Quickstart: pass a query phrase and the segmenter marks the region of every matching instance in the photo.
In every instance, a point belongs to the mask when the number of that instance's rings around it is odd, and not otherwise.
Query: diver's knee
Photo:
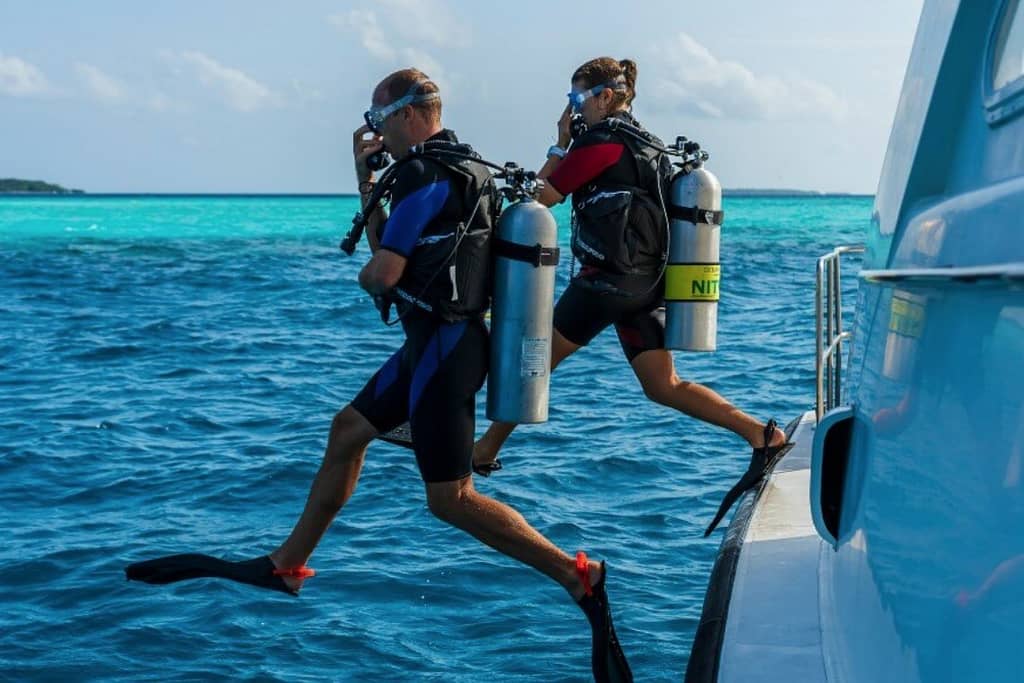
[[[663,405],[668,405],[670,399],[672,387],[672,383],[662,380],[657,381],[652,381],[642,382],[642,386],[644,394],[650,401]]]
[[[335,451],[352,452],[361,452],[377,432],[367,420],[350,406],[346,407],[334,415],[331,425],[329,442],[336,445]]]
[[[430,512],[439,519],[453,525],[461,518],[465,503],[465,497],[463,489],[455,482],[445,482],[438,484],[427,484],[427,502]]]

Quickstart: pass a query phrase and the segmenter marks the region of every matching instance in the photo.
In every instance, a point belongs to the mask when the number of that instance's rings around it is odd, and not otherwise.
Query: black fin
[[[388,432],[377,435],[377,439],[400,446],[411,449],[413,448],[411,429],[408,421]]]
[[[761,481],[774,464],[792,447],[794,443],[788,442],[776,447],[768,447],[754,448],[748,469],[726,494],[721,503],[716,514],[704,533],[704,537],[708,537],[714,530],[725,515],[740,496]],[[777,424],[773,418],[765,425],[764,438],[765,445],[769,442]]]
[[[477,474],[484,477],[489,477],[492,473],[503,469],[501,459],[496,459],[490,463],[474,464],[472,466],[473,471]]]
[[[231,562],[203,554],[190,553],[168,556],[129,565],[125,568],[126,579],[161,585],[199,578],[222,578],[262,588],[298,595],[297,591],[290,589],[281,577],[274,574],[275,568],[268,555],[245,561]]]
[[[600,582],[592,588],[591,595],[585,595],[577,602],[587,617],[592,629],[592,649],[591,662],[595,683],[632,683],[633,675],[617,638],[607,595],[605,590],[606,566],[602,561],[602,577]]]

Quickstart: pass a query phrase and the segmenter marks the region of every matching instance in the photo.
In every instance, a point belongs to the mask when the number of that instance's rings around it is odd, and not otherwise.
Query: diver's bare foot
[[[784,445],[787,441],[786,436],[783,430],[777,427],[774,430],[772,437],[767,447],[776,447]]]

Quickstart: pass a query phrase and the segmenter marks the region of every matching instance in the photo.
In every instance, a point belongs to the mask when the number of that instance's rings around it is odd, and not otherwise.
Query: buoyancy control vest
[[[581,264],[614,274],[656,274],[662,269],[667,248],[667,220],[664,207],[673,171],[671,161],[661,151],[637,139],[637,134],[659,147],[665,147],[660,139],[640,127],[632,117],[625,119],[607,119],[591,127],[587,133],[602,135],[622,143],[627,149],[635,170],[636,184],[614,183],[602,179],[603,173],[572,194],[572,252]],[[629,132],[622,130],[618,121],[629,126]]]
[[[448,140],[428,140],[398,162],[414,159],[439,166],[451,183],[451,192],[459,197],[460,207],[456,214],[434,218],[434,230],[419,239],[401,279],[389,294],[389,298],[396,304],[401,318],[415,309],[451,322],[482,315],[489,306],[492,282],[491,239],[500,209],[500,198],[491,174],[485,166],[470,159],[480,159],[479,155],[468,145]]]

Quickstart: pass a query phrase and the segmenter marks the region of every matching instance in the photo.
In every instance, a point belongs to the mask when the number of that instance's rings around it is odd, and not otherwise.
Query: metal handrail
[[[864,253],[864,247],[857,245],[838,246],[831,252],[819,258],[817,262],[815,303],[816,317],[816,419],[820,419],[825,412],[841,403],[842,355],[843,342],[851,338],[851,333],[842,331],[841,272],[840,258],[843,254]]]

